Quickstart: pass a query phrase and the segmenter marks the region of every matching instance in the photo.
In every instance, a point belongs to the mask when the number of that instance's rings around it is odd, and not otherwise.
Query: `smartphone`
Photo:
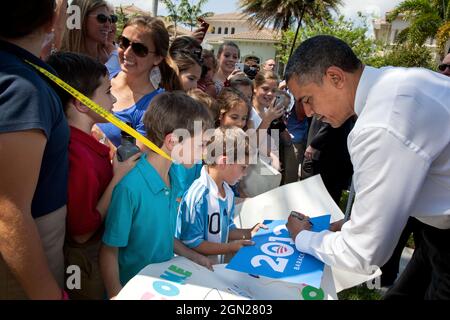
[[[282,103],[283,105],[284,100],[284,96],[280,95],[276,95],[276,96],[273,103],[273,107],[275,108],[279,108],[283,106]]]
[[[239,71],[244,72],[244,63],[236,63],[235,68],[241,70]]]
[[[206,33],[207,33],[210,26],[209,23],[208,23],[202,18],[198,18],[197,20],[200,24],[200,28],[203,33],[204,33],[202,38],[201,41],[203,41],[203,40],[206,35]]]

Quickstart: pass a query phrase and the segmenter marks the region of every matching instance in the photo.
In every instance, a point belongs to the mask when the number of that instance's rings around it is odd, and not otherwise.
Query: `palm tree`
[[[197,19],[199,18],[203,18],[211,16],[215,13],[211,12],[205,12],[207,13],[202,12],[202,7],[209,1],[207,0],[199,0],[196,4],[194,3],[191,4],[188,0],[182,0],[180,6],[182,8],[183,12],[182,16],[186,18],[186,20],[182,22],[184,23],[189,26],[190,26],[192,32],[194,26],[195,28],[198,24]]]
[[[434,38],[438,41],[438,46],[442,49],[446,41],[450,35],[450,0],[407,0],[400,3],[388,16],[388,21],[391,22],[399,16],[410,22],[410,26],[403,30],[398,34],[397,39],[400,42],[408,42],[415,44],[422,45],[429,38]]]
[[[163,4],[164,4],[168,11],[168,13],[167,18],[173,23],[174,31],[174,37],[178,36],[177,35],[177,30],[178,24],[188,19],[185,14],[185,10],[183,8],[185,5],[183,0],[177,5],[177,2],[169,0],[162,0]]]
[[[342,4],[342,0],[257,0],[240,0],[240,6],[244,14],[249,15],[252,22],[261,29],[272,23],[274,30],[279,30],[286,31],[293,25],[295,21],[301,22],[303,14],[306,21],[308,21],[313,18],[317,19],[328,18],[330,17],[330,11],[338,12],[338,6]]]

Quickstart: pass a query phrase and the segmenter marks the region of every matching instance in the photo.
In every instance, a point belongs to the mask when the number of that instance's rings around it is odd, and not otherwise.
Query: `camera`
[[[245,72],[244,69],[245,71],[245,67],[244,63],[236,63],[235,67],[237,68],[235,69],[238,69],[243,72]]]
[[[258,72],[258,70],[257,66],[252,66],[244,65],[244,72],[252,81],[255,78]]]

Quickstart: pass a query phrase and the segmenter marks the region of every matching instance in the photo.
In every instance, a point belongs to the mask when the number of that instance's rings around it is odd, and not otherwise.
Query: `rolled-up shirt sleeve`
[[[393,130],[383,127],[370,127],[362,130],[350,140],[349,148],[354,166],[354,184],[356,192],[356,196],[352,211],[351,219],[343,225],[341,232],[323,231],[319,233],[304,231],[300,232],[295,240],[297,249],[314,256],[328,265],[339,268],[361,273],[370,274],[375,270],[373,266],[382,266],[390,257],[397,243],[401,233],[409,217],[415,199],[423,184],[431,163],[430,158],[419,148],[409,141],[397,135]]]

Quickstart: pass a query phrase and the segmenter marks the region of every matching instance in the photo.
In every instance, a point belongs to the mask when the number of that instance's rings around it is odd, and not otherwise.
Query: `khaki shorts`
[[[40,236],[43,248],[48,261],[49,268],[58,283],[62,289],[64,282],[64,263],[63,248],[65,236],[66,218],[66,205],[57,210],[42,217],[35,219],[35,222]],[[11,272],[1,256],[0,257],[0,299],[6,299],[15,300],[28,298],[13,274]]]

